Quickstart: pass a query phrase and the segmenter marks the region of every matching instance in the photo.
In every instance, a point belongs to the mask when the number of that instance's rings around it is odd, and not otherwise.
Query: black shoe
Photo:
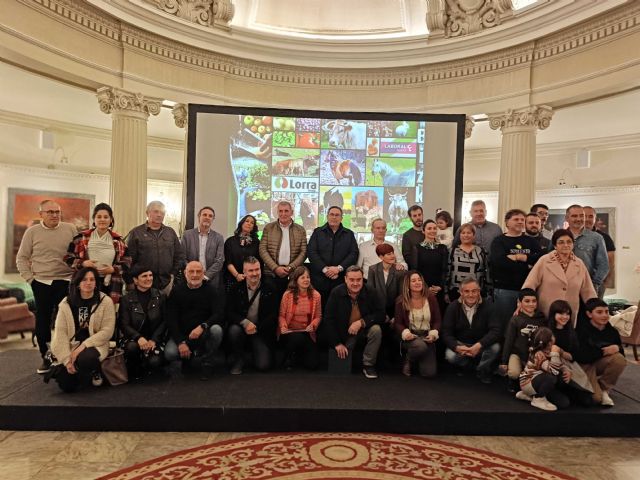
[[[492,382],[492,377],[490,373],[478,372],[477,373],[477,378],[484,384],[491,384]]]
[[[378,378],[378,374],[373,366],[364,366],[363,369],[363,373],[366,378],[370,379],[374,379]]]
[[[230,370],[230,374],[233,375],[241,375],[243,372],[243,361],[236,361],[232,366]]]
[[[48,373],[51,369],[52,363],[53,363],[49,352],[47,352],[43,358],[42,364],[37,368],[36,372],[39,374],[44,374]]]

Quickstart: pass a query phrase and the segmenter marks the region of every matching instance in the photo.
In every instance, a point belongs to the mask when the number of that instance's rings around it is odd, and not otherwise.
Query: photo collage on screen
[[[286,199],[294,206],[294,221],[304,227],[309,236],[316,227],[325,223],[327,208],[339,205],[344,211],[343,225],[353,230],[360,241],[370,238],[371,222],[380,216],[388,222],[388,236],[394,240],[412,226],[406,212],[410,205],[422,202],[425,132],[425,122],[397,120],[361,120],[304,118],[252,115],[238,115],[238,129],[229,142],[230,158],[238,198],[237,205],[238,220],[248,213],[255,216],[261,229],[267,223],[277,218],[277,203]]]

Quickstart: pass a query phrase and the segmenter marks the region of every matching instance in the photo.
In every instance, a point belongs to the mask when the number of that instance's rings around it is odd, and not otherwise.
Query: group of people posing
[[[328,207],[326,224],[315,229],[308,242],[305,229],[293,221],[293,208],[287,200],[277,204],[277,220],[266,225],[259,240],[256,219],[248,214],[241,219],[233,235],[226,240],[212,229],[216,211],[207,205],[198,211],[198,225],[180,237],[164,223],[164,204],[152,201],[146,208],[147,222],[131,230],[125,239],[115,232],[112,208],[102,202],[93,209],[93,227],[78,233],[71,224],[61,222],[61,206],[51,200],[40,203],[41,223],[26,230],[16,259],[21,276],[31,284],[36,302],[36,335],[43,360],[38,373],[53,375],[63,391],[72,391],[85,383],[101,384],[100,362],[107,356],[111,339],[124,347],[130,378],[141,378],[158,367],[180,361],[184,370],[198,365],[202,380],[210,377],[217,359],[227,350],[231,374],[241,374],[249,358],[260,372],[272,367],[280,346],[287,369],[299,365],[315,370],[319,363],[319,344],[328,346],[330,364],[351,363],[354,351],[362,351],[362,372],[368,378],[377,378],[378,351],[395,352],[404,375],[435,376],[440,356],[461,369],[474,369],[482,382],[489,383],[498,369],[508,376],[517,398],[529,400],[533,406],[550,410],[576,399],[581,403],[613,404],[609,392],[625,365],[618,333],[599,314],[607,305],[596,295],[609,270],[604,237],[585,227],[585,208],[574,204],[566,210],[569,229],[556,230],[549,241],[542,234],[545,205],[536,205],[529,214],[515,208],[505,214],[506,232],[486,218],[486,207],[481,200],[471,204],[472,222],[462,225],[453,236],[451,215],[440,211],[435,220],[424,220],[421,206],[413,205],[407,213],[414,226],[403,235],[401,250],[385,240],[387,228],[383,218],[371,222],[372,239],[358,245],[353,232],[342,225],[343,210],[338,206]],[[564,390],[572,375],[567,365],[582,369],[592,385],[588,394],[574,395]],[[577,314],[585,301],[584,315]],[[52,340],[51,324],[56,314]]]

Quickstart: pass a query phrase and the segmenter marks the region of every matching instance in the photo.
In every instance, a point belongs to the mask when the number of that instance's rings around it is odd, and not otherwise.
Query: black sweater
[[[210,327],[214,324],[222,324],[223,320],[224,307],[223,300],[213,286],[205,281],[199,288],[192,289],[185,283],[179,285],[174,288],[168,301],[167,324],[172,338],[178,344],[187,339],[191,331],[198,326],[205,323]]]
[[[571,324],[571,321],[561,329],[557,329],[554,325],[551,329],[556,339],[556,344],[564,351],[571,354],[574,361],[577,354],[579,346],[578,338],[575,330]]]
[[[499,341],[501,336],[501,323],[498,317],[494,313],[492,303],[485,299],[479,304],[473,318],[471,325],[465,313],[461,301],[452,302],[447,308],[443,321],[441,332],[442,339],[447,347],[454,351],[459,342],[467,345],[471,345],[478,342],[485,348]]]
[[[592,363],[603,357],[602,348],[611,345],[617,345],[620,353],[624,355],[623,349],[619,333],[610,323],[606,324],[602,331],[592,325],[590,321],[586,321],[579,324],[577,329],[577,333],[579,345],[575,360],[581,363]]]
[[[516,237],[511,237],[504,234],[494,239],[491,246],[490,259],[491,276],[494,288],[498,289],[515,290],[520,290],[529,273],[532,266],[536,263],[540,256],[540,247],[538,243],[534,238],[523,235]],[[513,254],[523,254],[527,255],[527,262],[510,260],[507,256]]]
[[[526,363],[529,355],[529,341],[539,327],[546,325],[546,317],[541,313],[536,311],[532,317],[522,313],[512,317],[508,324],[502,353],[502,364],[508,364],[510,354],[518,355],[523,363]]]

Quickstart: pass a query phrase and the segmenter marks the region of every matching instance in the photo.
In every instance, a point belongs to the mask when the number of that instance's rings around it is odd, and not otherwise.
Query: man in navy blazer
[[[216,288],[221,287],[222,270],[224,262],[224,239],[220,233],[216,232],[212,229],[212,225],[215,218],[215,212],[213,208],[208,206],[203,206],[198,213],[198,226],[184,232],[181,242],[185,252],[187,262],[194,261],[198,261],[205,267],[205,279]]]

